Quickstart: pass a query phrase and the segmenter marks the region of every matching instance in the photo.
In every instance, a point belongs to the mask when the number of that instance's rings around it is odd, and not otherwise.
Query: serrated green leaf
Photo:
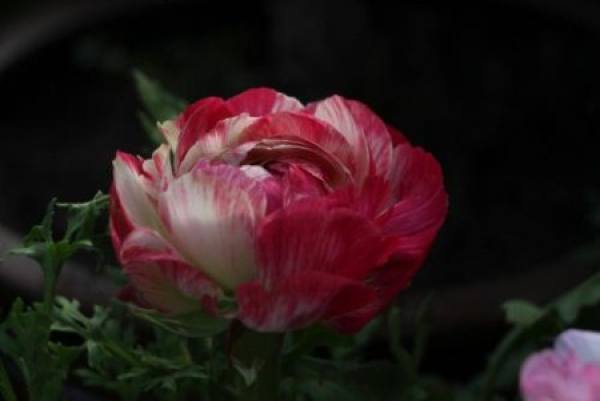
[[[230,321],[223,319],[211,316],[201,311],[197,311],[181,315],[173,316],[169,316],[153,310],[141,308],[131,305],[130,310],[134,316],[160,328],[181,336],[191,338],[203,338],[213,336],[223,332],[228,328]]]
[[[81,247],[89,247],[93,246],[93,240],[97,235],[96,230],[97,222],[107,211],[109,204],[109,196],[99,191],[90,201],[77,203],[57,203],[57,206],[67,210],[67,229],[64,238],[65,241]],[[101,220],[104,224],[105,219]]]
[[[23,238],[23,245],[9,250],[8,253],[16,255],[21,255],[29,257],[37,261],[43,268],[47,268],[48,260],[48,254],[51,243],[53,245],[52,227],[55,210],[56,198],[53,198],[48,205],[45,213],[40,224],[34,226]]]
[[[81,347],[68,347],[50,340],[50,318],[44,305],[36,304],[31,307],[25,307],[22,301],[16,300],[8,316],[0,325],[0,331],[2,335],[2,341],[0,349],[12,358],[19,368],[29,391],[29,399],[44,401],[57,401],[61,399],[63,384],[70,367],[81,351]]]

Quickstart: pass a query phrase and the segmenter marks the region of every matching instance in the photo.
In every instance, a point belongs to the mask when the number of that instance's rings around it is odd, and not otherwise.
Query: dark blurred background
[[[0,223],[9,242],[39,220],[50,197],[68,201],[87,200],[110,183],[111,161],[117,148],[136,153],[148,152],[148,142],[136,115],[141,107],[130,73],[135,66],[163,83],[167,88],[189,100],[211,95],[227,97],[253,86],[270,86],[309,102],[335,93],[364,101],[417,144],[432,152],[443,165],[451,204],[449,216],[430,257],[411,289],[397,301],[407,311],[430,291],[434,291],[433,314],[434,341],[427,360],[428,370],[460,378],[481,368],[486,354],[504,330],[500,302],[514,296],[543,303],[600,267],[600,183],[598,155],[600,120],[600,9],[593,1],[558,0],[484,1],[475,6],[466,3],[428,0],[397,2],[354,0],[312,1],[268,0],[241,3],[196,1],[98,1],[90,2],[0,2],[0,129],[3,145],[0,160]],[[17,272],[0,283],[6,301],[27,286]],[[3,264],[4,271],[19,270],[19,261]]]

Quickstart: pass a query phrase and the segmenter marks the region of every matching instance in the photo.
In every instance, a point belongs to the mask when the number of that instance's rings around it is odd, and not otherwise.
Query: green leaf
[[[78,302],[59,297],[56,302],[55,321],[52,326],[53,330],[75,333],[81,336],[84,340],[83,348],[87,350],[88,364],[86,368],[77,370],[77,374],[81,377],[86,385],[98,387],[117,393],[122,400],[135,400],[147,394],[154,394],[157,399],[184,399],[188,387],[204,389],[210,379],[207,365],[194,363],[187,347],[187,339],[167,331],[161,326],[147,325],[144,319],[144,327],[136,327],[134,331],[126,320],[130,315],[127,308],[123,304],[115,303],[112,308],[96,306],[93,314],[89,317],[82,313]],[[143,345],[139,343],[138,330],[148,334],[148,328],[155,332],[152,340],[146,339]],[[203,355],[203,362],[208,357]]]
[[[46,255],[48,251],[48,246],[53,243],[52,230],[52,226],[55,212],[56,198],[53,198],[48,205],[45,213],[40,224],[34,226],[24,238],[22,247],[14,248],[8,251],[11,254],[27,256],[35,260],[42,266],[46,261]]]
[[[17,401],[16,395],[13,388],[5,368],[4,364],[0,358],[0,396],[6,401]]]
[[[186,314],[174,316],[169,316],[153,310],[141,308],[131,305],[130,304],[129,309],[134,316],[162,329],[166,330],[177,335],[190,338],[203,338],[213,336],[223,332],[229,327],[230,321],[225,319],[217,318],[200,311],[191,312]]]
[[[63,383],[67,376],[70,367],[81,352],[81,347],[68,347],[50,340],[50,318],[45,307],[39,304],[27,308],[21,300],[16,300],[6,319],[0,325],[0,350],[10,356],[17,365],[22,375],[29,393],[29,399],[38,401],[59,401],[62,396]]]
[[[521,324],[512,329],[495,350],[489,358],[487,368],[482,379],[482,389],[480,400],[487,401],[492,399],[495,391],[499,388],[515,388],[519,368],[526,356],[540,348],[544,343],[548,343],[562,331],[575,323],[578,316],[584,309],[591,307],[600,308],[600,273],[598,273],[545,307],[538,311],[528,308],[529,319],[519,319]],[[514,314],[514,307],[506,310]],[[537,314],[537,318],[531,318],[531,313]]]
[[[506,319],[511,324],[518,326],[526,326],[531,324],[541,317],[544,313],[542,309],[529,302],[521,300],[512,300],[504,303],[503,307],[505,311]]]
[[[157,144],[162,142],[162,136],[155,122],[162,122],[173,118],[185,109],[187,102],[177,97],[170,93],[161,85],[156,81],[151,79],[139,70],[134,70],[133,74],[137,89],[146,112],[141,112],[139,116],[143,126],[149,135],[151,140]]]
[[[37,261],[43,273],[44,297],[44,303],[48,313],[52,313],[52,307],[57,281],[65,262],[80,250],[94,251],[98,256],[99,264],[103,253],[94,245],[98,235],[96,225],[100,217],[108,207],[108,196],[98,192],[91,201],[82,203],[65,203],[57,204],[56,199],[52,199],[49,204],[45,215],[39,225],[34,226],[30,232],[24,237],[23,246],[11,250],[10,253],[29,257]],[[67,209],[67,229],[63,239],[57,241],[52,234],[52,225],[56,207]],[[103,226],[103,232],[106,232],[106,220],[102,218]]]
[[[78,203],[57,203],[58,207],[66,209],[68,214],[67,229],[64,238],[64,240],[74,245],[79,246],[84,248],[93,246],[93,241],[97,236],[97,223],[100,217],[105,215],[109,205],[109,196],[99,191],[90,201]],[[106,219],[102,219],[103,224]]]

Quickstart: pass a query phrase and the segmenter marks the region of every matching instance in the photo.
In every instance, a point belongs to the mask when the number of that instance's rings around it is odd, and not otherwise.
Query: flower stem
[[[0,360],[0,394],[4,400],[9,401],[17,401],[17,399],[9,378],[4,366],[2,360]]]
[[[53,315],[52,314],[53,306],[56,293],[57,275],[55,271],[53,271],[44,273],[44,288],[43,303],[46,310],[49,316]]]

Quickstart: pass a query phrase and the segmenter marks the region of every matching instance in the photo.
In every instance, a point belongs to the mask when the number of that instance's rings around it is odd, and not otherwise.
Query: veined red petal
[[[287,277],[280,282],[276,287],[269,291],[264,288],[258,281],[241,285],[236,292],[239,310],[238,317],[246,326],[262,332],[274,332],[298,329],[322,320],[342,331],[351,332],[358,330],[367,320],[363,317],[376,310],[377,296],[373,289],[359,282],[336,275],[313,271],[309,271]]]
[[[267,206],[266,197],[260,185],[235,167],[224,165],[211,165],[204,163],[197,165],[193,171],[174,180],[169,187],[159,198],[160,213],[166,228],[168,239],[191,264],[198,267],[207,275],[226,288],[232,289],[241,283],[252,279],[256,274],[254,247],[255,226],[263,217]]]
[[[303,114],[287,112],[281,112],[262,117],[244,131],[239,138],[239,143],[264,141],[271,139],[278,139],[288,143],[306,143],[326,154],[331,158],[337,161],[334,163],[343,166],[351,172],[356,173],[356,164],[353,151],[346,139],[332,127],[307,114]]]
[[[301,164],[290,164],[286,170],[281,180],[283,206],[285,207],[299,200],[312,197],[314,198],[322,196],[327,193],[327,184],[323,178],[318,178],[308,172],[306,167]]]
[[[428,153],[418,148],[414,148],[409,145],[400,145],[397,149],[397,173],[394,179],[394,195],[397,202],[386,215],[382,216],[379,220],[387,234],[407,236],[419,233],[427,229],[433,228],[438,229],[446,218],[448,203],[447,194],[444,188],[442,172],[439,163]]]
[[[388,180],[381,176],[369,175],[362,187],[348,186],[339,189],[327,196],[331,200],[342,207],[348,207],[362,215],[366,216],[370,219],[375,219],[387,210],[393,204],[393,200],[391,196],[392,188]]]
[[[364,176],[368,175],[371,164],[375,169],[375,174],[387,177],[392,167],[392,143],[386,124],[373,112],[365,105],[357,101],[349,100],[339,96],[333,96],[323,100],[309,105],[306,110],[313,114],[320,120],[324,121],[332,126],[345,137],[352,147]]]
[[[245,91],[227,100],[227,104],[234,114],[247,113],[253,116],[262,116],[268,114],[284,111],[300,111],[304,106],[296,99],[269,88],[254,88]]]
[[[218,122],[215,127],[200,138],[191,146],[180,163],[177,169],[177,174],[181,175],[191,170],[196,163],[201,160],[211,160],[217,158],[222,158],[225,152],[229,151],[232,146],[237,142],[240,136],[245,129],[258,119],[247,114],[242,114]],[[232,164],[238,164],[234,162]]]
[[[186,109],[177,121],[177,124],[180,129],[179,139],[176,151],[176,157],[177,161],[182,161],[190,147],[195,144],[198,139],[205,135],[209,131],[214,128],[218,122],[229,117],[234,116],[223,99],[215,97],[209,97],[197,101]]]
[[[401,144],[407,143],[408,141],[404,134],[400,131],[394,127],[390,125],[386,125],[393,145],[395,147]]]
[[[394,252],[389,261],[383,267],[372,274],[371,282],[380,288],[380,293],[383,303],[390,301],[400,290],[406,287],[423,262],[446,216],[448,207],[447,195],[444,188],[441,168],[435,159],[429,154],[419,149],[406,144],[398,146],[395,150],[398,158],[397,173],[393,182],[394,198],[398,202],[386,212],[375,219],[384,232],[393,243]]]
[[[366,276],[370,270],[384,263],[389,255],[389,244],[383,237],[377,227],[366,218],[349,209],[332,207],[327,199],[317,198],[308,198],[296,202],[268,216],[260,227],[257,244],[260,265],[259,278],[266,289],[275,288],[279,282],[287,277],[309,271],[320,271],[360,280]]]

